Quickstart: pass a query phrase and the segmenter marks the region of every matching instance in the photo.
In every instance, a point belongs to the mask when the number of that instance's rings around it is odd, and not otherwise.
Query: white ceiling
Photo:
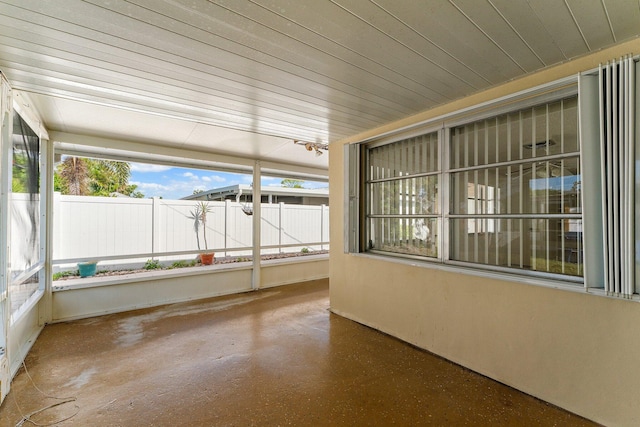
[[[575,57],[640,35],[640,8],[638,0],[369,0],[0,0],[0,67],[14,87],[29,94],[49,130],[158,144],[321,169],[327,168],[328,156],[315,156],[291,141],[331,142],[407,116]]]

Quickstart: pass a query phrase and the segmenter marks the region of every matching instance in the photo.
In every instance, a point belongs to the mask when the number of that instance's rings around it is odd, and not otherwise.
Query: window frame
[[[360,233],[362,237],[360,246],[365,252],[385,254],[383,255],[406,257],[429,261],[439,261],[442,256],[442,215],[443,209],[441,192],[440,188],[442,184],[442,158],[443,140],[441,134],[441,129],[432,127],[405,135],[401,139],[394,138],[385,141],[381,141],[363,146],[362,155],[364,165],[371,165],[370,160],[371,150],[381,147],[403,142],[413,138],[436,135],[436,148],[438,155],[435,161],[435,171],[425,171],[410,175],[384,178],[380,179],[369,179],[366,168],[362,167],[361,172],[362,186],[361,190],[362,196],[362,213],[360,217]],[[369,208],[372,202],[371,197],[371,191],[368,186],[384,182],[400,182],[407,179],[420,178],[436,177],[438,190],[436,198],[439,209],[439,213],[415,214],[396,214],[370,213]],[[413,255],[407,253],[390,251],[370,247],[371,233],[370,221],[376,219],[388,219],[397,218],[403,220],[420,219],[424,218],[428,220],[436,219],[438,239],[435,244],[435,249],[437,256]]]

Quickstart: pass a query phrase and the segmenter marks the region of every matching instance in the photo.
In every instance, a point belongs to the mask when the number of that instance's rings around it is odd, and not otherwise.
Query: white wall
[[[509,385],[588,418],[607,425],[640,426],[640,399],[640,306],[637,301],[622,300],[511,281],[506,278],[500,280],[468,274],[454,268],[444,270],[417,263],[401,262],[368,255],[351,255],[335,249],[330,255],[330,294],[332,311],[390,334]],[[640,51],[639,39],[566,63],[355,137],[342,143],[357,141],[510,94],[597,67],[599,63],[632,52]],[[344,212],[344,151],[337,145],[330,150],[331,241],[334,248],[343,248]]]

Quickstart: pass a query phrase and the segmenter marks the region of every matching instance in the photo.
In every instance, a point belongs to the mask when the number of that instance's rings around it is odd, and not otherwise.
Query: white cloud
[[[140,172],[144,173],[151,172],[161,172],[169,170],[173,167],[170,166],[150,164],[136,163],[131,163],[131,172]]]
[[[154,192],[167,191],[171,190],[172,187],[156,183],[150,183],[131,181],[130,184],[137,185],[138,190],[146,194],[148,192]]]
[[[193,194],[193,190],[209,190],[226,185],[238,183],[243,177],[243,175],[220,172],[195,170],[186,170],[177,168],[173,168],[171,173],[163,174],[162,178],[155,176],[146,176],[143,174],[136,175],[130,183],[138,185],[138,189],[147,197],[162,197],[165,199],[178,199]],[[147,181],[156,181],[161,183],[153,183]],[[250,181],[251,175],[247,175]]]

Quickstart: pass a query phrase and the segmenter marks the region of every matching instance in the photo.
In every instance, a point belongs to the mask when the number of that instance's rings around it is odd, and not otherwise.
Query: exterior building
[[[328,205],[329,199],[329,188],[314,189],[279,187],[268,186],[261,188],[261,201],[268,204],[281,203],[307,205]],[[181,198],[185,200],[203,200],[218,201],[231,200],[240,203],[253,203],[253,191],[251,185],[237,184],[236,185],[218,188],[204,191],[188,196]]]

